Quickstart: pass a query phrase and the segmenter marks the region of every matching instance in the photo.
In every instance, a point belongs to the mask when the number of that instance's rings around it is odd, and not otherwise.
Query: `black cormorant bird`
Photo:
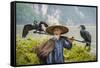
[[[40,22],[38,25],[37,21],[32,22],[34,23],[34,25],[30,24],[28,24],[24,25],[23,31],[22,34],[22,38],[23,38],[27,37],[25,36],[30,32],[28,31],[35,30],[34,33],[38,33],[41,34],[41,31],[44,31],[43,27],[42,29],[42,24],[46,27],[47,27],[49,26],[45,23],[47,22],[41,21]],[[38,31],[40,32],[37,32]]]
[[[85,48],[88,46],[89,47],[88,49],[90,52],[91,48],[90,45],[91,47],[91,34],[87,31],[86,30],[85,26],[84,25],[80,25],[81,28],[80,33],[81,37],[85,40],[82,42],[86,43]]]

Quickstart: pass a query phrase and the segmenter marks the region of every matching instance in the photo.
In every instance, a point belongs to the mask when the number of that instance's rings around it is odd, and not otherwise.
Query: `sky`
[[[39,21],[37,22],[44,21],[49,25],[53,25],[57,24],[57,25],[59,24],[64,25],[68,25],[72,26],[77,25],[83,25],[81,24],[86,25],[96,25],[96,7],[89,7],[75,6],[71,6],[65,5],[67,6],[63,5],[55,5],[41,4],[37,4],[21,3],[17,3],[16,6],[16,21],[17,25],[19,25],[32,24],[34,20],[35,20]]]

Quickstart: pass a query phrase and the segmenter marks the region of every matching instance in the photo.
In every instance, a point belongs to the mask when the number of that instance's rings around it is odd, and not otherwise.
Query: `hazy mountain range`
[[[37,22],[44,21],[49,24],[51,25],[56,24],[71,25],[71,26],[74,25],[78,25],[82,24],[89,25],[96,25],[96,8],[94,7],[85,7],[75,6],[71,6],[55,5],[39,4],[33,4],[21,3],[17,3],[16,8],[16,21],[17,25],[22,25],[27,24],[31,23],[29,24],[33,23],[34,19],[35,20],[39,21]]]

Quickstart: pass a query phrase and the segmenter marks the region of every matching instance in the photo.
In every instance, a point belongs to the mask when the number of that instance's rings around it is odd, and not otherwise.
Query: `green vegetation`
[[[64,52],[65,62],[74,62],[87,61],[95,61],[96,60],[96,56],[90,53],[83,47],[77,44],[76,46],[76,43],[73,43],[73,46],[71,50],[64,49]]]
[[[43,39],[42,41],[39,39],[34,39],[30,37],[29,37],[26,39],[27,38],[23,39],[22,39],[17,36],[16,39],[16,64],[18,65],[22,65],[35,64],[39,64],[39,60],[35,52],[35,48],[39,45],[41,45],[39,44],[43,42]],[[44,38],[44,40],[45,40],[45,39]]]
[[[16,64],[19,65],[23,65],[36,64],[40,64],[39,59],[36,54],[35,49],[35,48],[47,40],[47,37],[43,38],[40,39],[40,38],[35,39],[31,37],[30,37],[23,39],[18,36],[16,38]],[[64,49],[64,54],[65,62],[72,62],[87,61],[93,61],[97,58],[95,57],[97,56],[89,54],[85,49],[84,51],[84,48],[78,45],[74,44],[73,45],[73,46],[71,50]]]

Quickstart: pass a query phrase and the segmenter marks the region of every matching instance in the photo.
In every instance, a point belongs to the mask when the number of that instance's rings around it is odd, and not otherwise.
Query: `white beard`
[[[61,36],[54,35],[54,38],[58,40],[60,37]]]

